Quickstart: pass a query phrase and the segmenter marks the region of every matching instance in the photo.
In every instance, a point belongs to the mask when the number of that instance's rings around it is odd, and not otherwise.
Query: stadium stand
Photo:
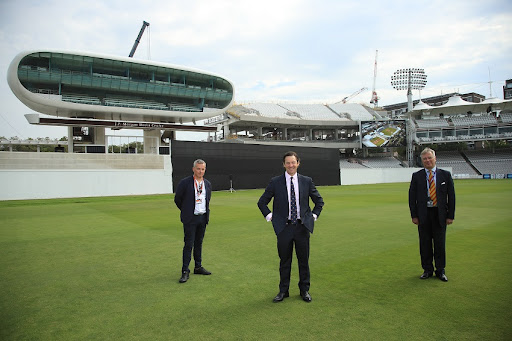
[[[418,119],[416,121],[418,128],[436,128],[449,127],[449,122],[445,119]]]
[[[450,167],[452,168],[452,172],[455,177],[474,177],[479,175],[474,169],[466,160],[463,156],[459,151],[440,151],[436,153],[437,162],[437,166],[441,168]]]
[[[62,100],[64,101],[77,103],[86,104],[97,105],[101,105],[101,102],[99,98],[88,95],[82,94],[66,93],[62,93]]]
[[[500,116],[502,122],[505,123],[512,123],[512,113],[501,113]]]
[[[401,162],[393,157],[371,157],[367,158],[362,158],[340,159],[340,168],[402,168]]]
[[[369,168],[361,164],[356,160],[350,159],[343,159],[341,160],[340,161],[340,168],[349,169],[360,169]]]
[[[493,116],[487,115],[486,116],[482,116],[460,117],[455,117],[451,118],[451,120],[454,126],[458,127],[465,126],[471,126],[492,125],[496,125],[497,121],[495,117]]]
[[[468,159],[480,173],[485,174],[512,174],[512,150],[501,150],[497,149],[493,154],[491,151],[477,150],[479,151],[465,151],[464,153]]]
[[[329,105],[331,109],[342,117],[346,117],[354,121],[365,121],[374,120],[374,116],[370,112],[365,109],[365,107],[359,104],[349,103],[337,103]]]
[[[293,118],[293,115],[287,115],[288,110],[277,104],[269,103],[252,103],[248,104],[244,104],[243,107],[255,110],[254,114],[261,116],[267,117],[288,118]]]
[[[370,168],[402,168],[400,161],[393,157],[370,157],[372,158],[367,158],[361,159],[364,165]]]
[[[155,101],[138,98],[131,96],[107,95],[104,101],[106,106],[115,106],[135,108],[151,109],[162,110],[170,110],[165,104]]]
[[[295,112],[300,115],[301,118],[309,120],[340,120],[340,117],[333,112],[324,105],[320,104],[284,104],[280,105],[292,112]]]

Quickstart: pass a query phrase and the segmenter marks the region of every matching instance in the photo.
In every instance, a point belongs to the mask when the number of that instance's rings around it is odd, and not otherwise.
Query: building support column
[[[73,131],[73,127],[71,126],[69,126],[68,129],[68,153],[73,153],[74,151]]]
[[[144,141],[144,154],[159,154],[160,140],[161,135],[160,130],[156,129],[152,130],[145,130],[143,131]]]

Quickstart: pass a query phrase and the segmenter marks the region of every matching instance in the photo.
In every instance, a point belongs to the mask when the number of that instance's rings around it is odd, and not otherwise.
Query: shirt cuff
[[[313,213],[312,216],[313,214],[314,220],[315,221],[317,221],[318,217],[317,215]]]
[[[265,218],[267,221],[268,222],[270,222],[272,219],[272,212],[268,214]]]

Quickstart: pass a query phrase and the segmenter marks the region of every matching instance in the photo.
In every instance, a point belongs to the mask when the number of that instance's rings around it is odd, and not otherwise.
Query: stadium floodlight
[[[424,88],[427,82],[427,76],[424,71],[424,69],[414,68],[407,68],[395,71],[391,78],[391,85],[397,90],[407,90],[408,105],[409,119],[413,108],[412,93],[412,89],[419,90]],[[411,168],[414,164],[413,159],[414,150],[413,145],[413,136],[415,133],[415,129],[411,119],[408,120],[407,139],[407,149],[406,151],[408,163]]]
[[[427,76],[424,71],[424,69],[414,68],[409,68],[405,69],[400,69],[394,72],[394,73],[391,77],[391,86],[397,90],[407,90],[408,104],[408,112],[412,111],[412,90],[420,90],[424,88],[427,82]]]

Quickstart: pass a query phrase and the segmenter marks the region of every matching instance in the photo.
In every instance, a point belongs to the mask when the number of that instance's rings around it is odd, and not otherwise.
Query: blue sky
[[[247,1],[243,0],[117,1],[53,1],[1,0],[0,8],[0,136],[41,137],[60,137],[67,134],[65,128],[29,126],[23,115],[32,111],[17,100],[6,83],[6,71],[14,56],[23,50],[52,48],[127,56],[144,20],[151,24],[143,37],[134,58],[187,66],[217,73],[231,80],[235,85],[237,102],[258,101],[286,101],[302,103],[334,103],[365,86],[370,89],[353,98],[351,102],[368,103],[371,97],[376,49],[378,53],[376,88],[381,106],[406,101],[406,93],[391,88],[390,77],[396,69],[412,67],[424,69],[429,79],[420,96],[426,97],[452,92],[477,92],[487,96],[502,98],[502,87],[506,79],[512,78],[512,3],[508,0],[397,1],[273,0]],[[417,99],[420,95],[416,91],[412,98]]]

